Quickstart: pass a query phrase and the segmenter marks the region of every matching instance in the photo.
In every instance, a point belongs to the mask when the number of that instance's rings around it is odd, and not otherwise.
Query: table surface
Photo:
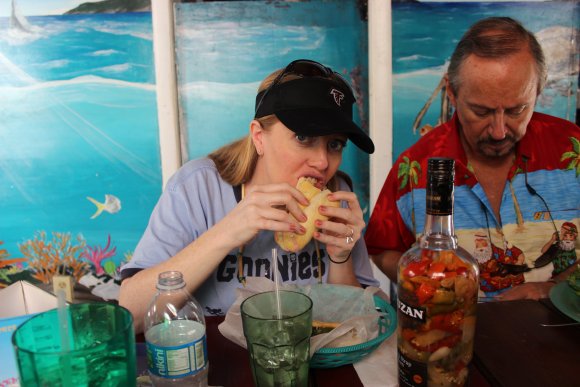
[[[576,325],[563,327],[543,327],[539,324],[569,323],[574,321],[556,309],[548,298],[539,301],[527,300],[482,303],[478,305],[474,360],[470,368],[470,387],[507,386],[578,386],[578,374],[580,343],[580,326]],[[243,348],[223,337],[217,328],[223,317],[208,317],[208,346],[210,350],[210,385],[229,386],[252,386],[252,381],[248,352]],[[352,365],[329,369],[310,369],[310,387],[327,386],[363,386]]]
[[[529,300],[491,302],[478,305],[475,347],[474,365],[492,386],[540,386],[544,387],[555,386],[559,387],[580,385],[580,377],[578,371],[580,364],[580,325],[556,327],[544,327],[539,324],[555,324],[576,322],[556,309],[549,299],[543,299],[539,301]]]
[[[478,305],[474,358],[470,367],[469,387],[522,386],[531,387],[535,386],[550,387],[578,386],[578,374],[580,343],[580,325],[561,327],[541,327],[541,323],[551,324],[575,322],[556,309],[548,298],[539,301],[527,300],[482,303]],[[249,355],[247,350],[225,338],[218,330],[218,325],[223,321],[224,317],[206,317],[209,365],[209,386],[238,387],[253,386]],[[360,387],[362,384],[353,366],[349,365],[330,369],[310,369],[309,387]],[[146,369],[144,356],[138,356],[139,368]],[[395,381],[385,381],[385,385],[392,385]],[[137,341],[142,341],[144,336],[140,335]],[[145,352],[142,346],[137,352]]]

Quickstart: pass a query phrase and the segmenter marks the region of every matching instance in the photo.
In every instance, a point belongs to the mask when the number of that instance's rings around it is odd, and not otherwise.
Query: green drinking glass
[[[280,291],[278,300],[275,291],[256,294],[244,300],[241,306],[243,329],[250,355],[250,359],[255,385],[259,387],[304,387],[308,386],[310,339],[312,328],[312,300],[307,296],[301,293],[289,291]],[[278,304],[280,308],[280,318],[278,318]]]
[[[48,386],[52,387],[63,386],[136,386],[136,350],[132,316],[128,310],[115,304],[107,303],[84,303],[67,305],[65,309],[53,309],[39,314],[31,318],[18,327],[14,333],[12,339],[18,366],[21,386]]]

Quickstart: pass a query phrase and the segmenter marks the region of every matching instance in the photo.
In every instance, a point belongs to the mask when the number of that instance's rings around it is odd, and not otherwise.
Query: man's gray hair
[[[541,94],[547,79],[547,67],[542,48],[533,33],[524,28],[520,22],[508,17],[489,17],[481,20],[472,25],[458,43],[451,57],[447,73],[452,90],[457,93],[461,85],[461,80],[459,74],[462,65],[469,55],[474,55],[485,58],[504,58],[527,48],[534,59],[538,76],[537,95]]]

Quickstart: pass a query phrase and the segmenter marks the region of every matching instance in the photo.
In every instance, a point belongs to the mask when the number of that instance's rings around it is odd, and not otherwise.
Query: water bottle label
[[[180,378],[195,374],[204,369],[207,363],[207,352],[206,335],[191,343],[174,346],[159,346],[149,342],[146,343],[147,347],[147,356],[149,371],[155,375],[168,378]]]

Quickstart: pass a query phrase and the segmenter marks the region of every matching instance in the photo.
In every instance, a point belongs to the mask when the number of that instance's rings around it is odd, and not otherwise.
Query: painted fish
[[[120,199],[113,195],[105,194],[105,202],[101,203],[91,197],[86,198],[93,203],[97,207],[97,211],[90,218],[93,219],[100,215],[104,211],[108,212],[112,214],[116,213],[121,210],[121,203]]]

